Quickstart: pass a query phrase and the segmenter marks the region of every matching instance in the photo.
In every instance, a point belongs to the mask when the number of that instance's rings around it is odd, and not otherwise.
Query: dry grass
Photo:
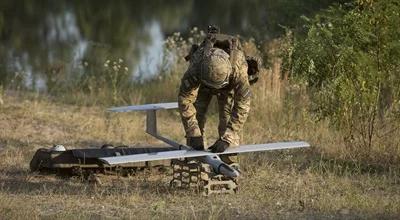
[[[112,176],[100,176],[103,185],[95,187],[77,178],[66,178],[53,175],[47,176],[29,172],[28,164],[36,149],[62,143],[69,148],[99,146],[105,143],[137,145],[157,145],[162,144],[144,133],[144,113],[109,114],[97,104],[107,103],[111,91],[100,89],[101,93],[86,94],[79,92],[72,92],[55,101],[45,97],[24,93],[20,96],[0,93],[0,219],[112,219],[116,218],[139,219],[279,219],[400,219],[400,164],[385,161],[388,150],[377,146],[375,160],[382,163],[350,159],[352,154],[345,146],[339,132],[330,129],[327,121],[316,122],[307,110],[308,99],[300,87],[280,80],[280,61],[271,58],[270,69],[263,69],[263,78],[253,88],[252,110],[241,137],[244,143],[261,143],[288,140],[307,140],[314,146],[310,149],[249,154],[240,156],[243,173],[238,194],[203,197],[195,192],[170,189],[168,173],[162,174],[146,172],[127,178]],[[175,73],[133,88],[125,102],[132,104],[175,101],[180,75],[187,65],[180,61],[174,69]],[[160,130],[177,141],[184,142],[183,130],[177,111],[160,112]],[[208,143],[215,142],[217,114],[212,114],[208,122]],[[395,156],[400,156],[400,135],[395,135],[390,139],[394,145],[390,148]],[[259,55],[253,41],[243,45],[254,55]],[[216,112],[215,103],[209,111]],[[78,103],[69,105],[64,103]]]
[[[329,150],[341,142],[325,123],[316,123],[294,108],[283,111],[271,104],[271,108],[267,111],[255,106],[252,110],[263,114],[252,114],[246,126],[243,139],[247,143],[258,143],[276,140],[306,139],[312,142],[315,147],[311,149],[264,153],[246,155],[241,157],[244,176],[240,183],[240,192],[235,195],[227,195],[203,197],[194,192],[169,189],[168,184],[169,177],[165,174],[143,173],[127,178],[101,176],[104,185],[95,187],[75,178],[39,175],[28,171],[28,163],[36,149],[58,143],[71,147],[97,146],[104,143],[123,144],[160,144],[143,133],[144,119],[142,113],[124,114],[107,114],[101,107],[83,107],[57,104],[44,100],[18,98],[14,96],[5,96],[0,112],[0,219],[109,219],[116,218],[139,219],[157,218],[166,219],[263,219],[267,218],[276,219],[341,219],[378,218],[395,219],[400,216],[400,183],[398,167],[380,168],[366,166],[332,158]],[[169,136],[183,142],[183,133],[178,115],[173,112],[162,112],[161,130],[168,131]],[[215,127],[215,115],[212,115],[209,127]],[[212,128],[209,142],[213,141],[214,136]],[[337,154],[337,150],[330,150]]]
[[[187,65],[183,59],[190,45],[175,39],[169,39],[169,49],[179,56],[170,72],[161,74],[160,78],[144,84],[135,84],[126,90],[117,90],[120,100],[115,100],[115,94],[106,85],[95,86],[96,90],[84,93],[81,87],[67,92],[60,91],[56,101],[35,94],[9,95],[0,86],[0,219],[113,219],[117,218],[136,219],[303,219],[400,219],[400,133],[395,133],[383,144],[377,145],[367,161],[356,159],[362,148],[355,152],[346,148],[340,133],[331,129],[326,121],[316,122],[309,113],[307,107],[309,101],[302,88],[281,80],[281,61],[275,57],[281,45],[277,42],[262,46],[267,53],[270,67],[262,70],[262,78],[253,88],[252,110],[241,137],[244,143],[261,143],[288,140],[306,140],[314,146],[310,149],[250,154],[240,156],[243,173],[238,194],[203,197],[194,192],[169,189],[168,182],[170,177],[166,174],[143,173],[127,178],[112,176],[101,176],[103,185],[95,187],[77,178],[66,178],[53,175],[47,176],[29,172],[29,162],[36,149],[62,143],[68,148],[99,146],[105,143],[137,145],[157,145],[162,144],[144,133],[144,113],[109,114],[104,111],[105,103],[141,104],[145,103],[175,101],[179,80]],[[172,111],[160,112],[160,130],[177,141],[184,142],[184,136],[178,113]],[[212,114],[208,123],[208,143],[212,143],[217,137],[216,114]],[[246,53],[260,57],[261,53],[252,40],[243,44]],[[109,73],[101,67],[99,77]],[[215,103],[209,111],[216,112]]]

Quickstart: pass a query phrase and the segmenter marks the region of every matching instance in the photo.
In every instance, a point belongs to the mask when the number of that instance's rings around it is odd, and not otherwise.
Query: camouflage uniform
[[[247,72],[248,66],[244,55],[240,48],[237,38],[221,35],[228,40],[231,46],[228,48],[229,58],[232,68],[232,72],[229,77],[229,84],[221,89],[210,88],[202,83],[200,79],[201,65],[204,55],[209,46],[205,42],[192,54],[189,67],[182,79],[178,99],[180,112],[187,138],[194,137],[203,136],[206,119],[205,115],[213,95],[217,96],[219,115],[219,124],[218,129],[220,138],[231,146],[235,146],[239,145],[239,134],[247,118],[250,107],[250,97],[251,95]]]

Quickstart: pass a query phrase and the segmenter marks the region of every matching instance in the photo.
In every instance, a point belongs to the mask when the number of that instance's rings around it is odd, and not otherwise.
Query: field
[[[302,114],[295,114],[294,110],[276,111],[272,109],[261,111],[261,107],[255,107],[243,133],[244,143],[258,143],[282,140],[307,140],[314,146],[309,149],[241,155],[240,160],[244,173],[240,183],[240,192],[235,195],[225,195],[205,197],[190,191],[170,189],[168,185],[170,177],[166,173],[144,172],[128,178],[100,176],[104,185],[94,186],[77,178],[66,178],[53,175],[47,176],[29,172],[29,162],[34,152],[41,147],[48,147],[58,142],[70,148],[77,147],[99,146],[104,143],[138,145],[161,144],[143,133],[144,119],[141,113],[115,114],[106,113],[103,107],[60,104],[49,99],[9,94],[5,94],[0,110],[0,212],[1,219],[110,219],[117,218],[140,219],[156,218],[175,219],[294,219],[397,219],[400,215],[400,179],[398,166],[380,166],[340,159],[340,154],[346,154],[340,146],[340,138],[323,122],[314,123]],[[183,131],[176,111],[161,113],[161,131],[168,131],[168,136],[183,142]],[[210,129],[209,142],[214,140],[213,130],[216,117],[214,113],[208,125]]]
[[[267,0],[214,2],[216,1],[100,1],[42,1],[38,2],[2,0],[0,4],[0,219],[6,219],[400,219],[400,28],[400,6],[397,0],[369,0],[279,1]],[[106,107],[176,101],[180,81],[189,64],[184,58],[195,44],[203,42],[209,24],[216,24],[221,27],[221,33],[236,35],[244,53],[263,62],[260,66],[260,80],[251,87],[252,97],[250,114],[241,134],[241,144],[252,144],[285,141],[305,141],[311,144],[310,148],[243,154],[239,156],[242,174],[239,180],[239,192],[234,195],[214,195],[206,197],[195,191],[170,188],[171,170],[146,170],[127,177],[99,175],[102,184],[96,185],[81,177],[69,177],[52,174],[47,175],[29,171],[29,163],[38,148],[48,148],[56,144],[63,144],[67,149],[97,147],[105,144],[137,146],[159,146],[164,144],[144,132],[145,118],[143,113],[110,113],[105,111]],[[159,111],[158,120],[161,133],[181,143],[185,142],[183,127],[177,110]],[[216,103],[214,99],[208,111],[206,139],[209,146],[218,138],[217,126],[218,116]],[[227,46],[225,41],[214,45]]]

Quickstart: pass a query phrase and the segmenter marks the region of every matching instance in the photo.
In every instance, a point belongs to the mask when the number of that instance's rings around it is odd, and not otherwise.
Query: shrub
[[[372,156],[375,148],[384,148],[388,151],[392,151],[394,157],[399,157],[399,143],[387,140],[396,135],[399,116],[400,84],[400,30],[398,30],[400,5],[396,1],[387,0],[383,1],[361,1],[351,4],[334,6],[311,19],[305,18],[306,24],[306,36],[302,38],[298,37],[294,40],[291,57],[290,73],[306,84],[312,98],[312,110],[320,118],[328,119],[337,128],[342,131],[343,136],[348,148],[355,156],[368,157]],[[385,139],[385,142],[379,142]]]

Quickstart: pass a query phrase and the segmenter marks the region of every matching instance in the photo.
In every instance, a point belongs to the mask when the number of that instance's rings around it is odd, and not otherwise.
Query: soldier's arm
[[[195,73],[195,68],[191,65],[181,80],[181,83],[179,91],[178,100],[179,109],[182,121],[185,131],[187,137],[196,137],[201,136],[201,132],[196,117],[196,110],[194,106],[194,102],[196,101],[198,89],[200,85],[199,80]]]
[[[234,90],[234,97],[233,99],[234,103],[233,105],[230,119],[227,125],[227,129],[221,139],[228,142],[232,146],[239,144],[239,133],[243,127],[244,124],[247,119],[248,114],[250,109],[250,103],[251,95],[250,86],[246,74],[241,74],[238,80]]]

